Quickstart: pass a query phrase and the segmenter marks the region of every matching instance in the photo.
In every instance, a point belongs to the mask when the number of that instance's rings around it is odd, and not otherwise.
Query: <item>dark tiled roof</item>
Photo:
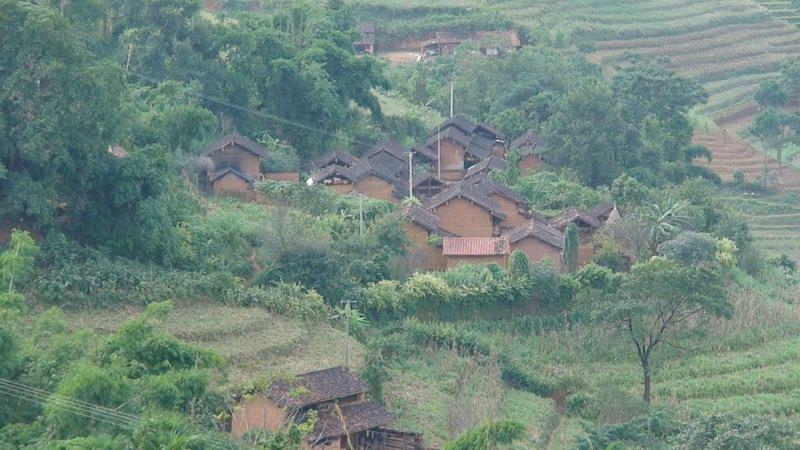
[[[492,170],[507,170],[507,162],[506,160],[495,155],[490,155],[489,157],[484,159],[470,167],[466,172],[463,179],[468,179],[479,174],[485,174]]]
[[[510,252],[510,243],[508,237],[470,237],[466,238],[456,237],[445,237],[443,240],[443,250],[442,252],[444,256],[491,256],[508,255]]]
[[[610,202],[601,202],[593,207],[587,211],[587,215],[592,217],[599,221],[606,219],[614,208],[614,204]]]
[[[496,194],[502,196],[516,204],[520,207],[527,209],[528,205],[527,199],[506,185],[502,183],[492,180],[486,173],[481,173],[470,178],[463,182],[467,183],[472,187],[488,196]]]
[[[398,214],[402,217],[416,224],[430,232],[443,237],[455,237],[457,235],[442,228],[439,217],[430,211],[420,206],[409,203],[404,205],[398,210]]]
[[[575,222],[582,222],[583,224],[592,228],[596,228],[600,226],[599,220],[576,208],[572,207],[567,209],[560,214],[549,221],[551,225],[560,230],[562,230],[566,227],[568,223]]]
[[[332,164],[334,165],[329,165],[314,173],[311,178],[314,183],[319,183],[326,179],[333,177],[338,177],[349,180],[352,182],[358,181],[352,174],[348,167]]]
[[[494,145],[494,141],[476,133],[471,135],[469,142],[465,149],[466,152],[481,158],[488,158],[492,153]]]
[[[494,216],[502,220],[506,217],[498,203],[487,196],[487,195],[471,186],[469,183],[462,182],[454,185],[426,201],[424,206],[429,209],[434,209],[455,198],[462,197],[467,199],[482,207],[488,211]]]
[[[426,140],[426,144],[428,147],[435,148],[437,144],[437,139],[448,139],[456,143],[465,148],[467,148],[470,144],[470,139],[468,135],[459,128],[454,126],[449,126],[446,128],[442,128],[439,132],[435,132]]]
[[[341,415],[335,406],[327,406],[319,412],[318,420],[308,438],[309,442],[317,442],[321,440],[352,434],[387,425],[396,419],[394,415],[386,410],[377,403],[371,400],[339,404]]]
[[[432,147],[425,144],[418,144],[412,147],[411,151],[425,158],[434,163],[438,160],[438,150],[436,144],[435,139]]]
[[[368,159],[382,152],[387,153],[403,161],[407,161],[408,156],[407,155],[408,151],[406,148],[394,141],[390,140],[383,143],[378,144],[367,150],[361,159]]]
[[[552,226],[548,224],[540,222],[534,219],[526,223],[518,226],[508,231],[504,236],[508,237],[511,243],[515,243],[528,237],[534,238],[549,244],[563,250],[565,237],[563,233]]]
[[[271,385],[268,397],[278,405],[282,407],[297,409],[323,402],[346,397],[366,392],[368,388],[367,384],[359,377],[343,367],[339,366],[332,368],[301,374],[290,380],[278,380]]]
[[[525,155],[535,151],[535,149],[541,148],[545,143],[543,139],[536,133],[532,131],[530,131],[513,140],[510,146],[510,149],[515,150],[521,150]]]
[[[228,174],[231,174],[249,183],[253,183],[255,181],[254,178],[247,175],[231,167],[227,167],[214,172],[210,177],[210,181],[214,182],[220,179]]]
[[[216,151],[221,150],[228,146],[235,145],[239,146],[262,158],[269,158],[267,150],[264,146],[259,143],[237,133],[233,133],[219,139],[205,148],[202,153],[203,156],[209,156]]]
[[[334,164],[345,167],[350,167],[358,162],[358,158],[343,150],[332,150],[318,158],[308,162],[303,166],[308,172],[322,168]]]

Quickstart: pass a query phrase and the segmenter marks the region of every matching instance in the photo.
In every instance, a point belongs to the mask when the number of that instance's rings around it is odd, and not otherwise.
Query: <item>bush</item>
[[[452,296],[451,289],[445,281],[435,275],[428,273],[421,273],[417,272],[405,282],[402,289],[402,295],[406,298],[408,303],[412,305],[444,305],[450,303]]]
[[[139,263],[119,257],[110,257],[59,238],[46,241],[38,258],[35,276],[30,284],[33,295],[46,302],[62,304],[106,306],[122,303],[132,303],[145,304],[166,299],[216,298],[236,284],[232,275],[224,273],[199,273],[168,269]]]
[[[265,288],[255,286],[247,287],[237,286],[225,292],[224,298],[229,302],[242,306],[257,306],[262,307],[271,312],[291,318],[306,320],[317,320],[324,317],[327,309],[324,299],[315,291],[297,284],[279,283],[271,287]]]
[[[576,290],[576,285],[572,279],[562,274],[557,270],[550,261],[545,260],[536,263],[531,266],[531,276],[532,294],[534,298],[538,300],[541,306],[546,309],[562,309],[569,305],[573,298]]]
[[[716,240],[710,235],[706,233],[687,232],[683,232],[675,238],[665,242],[659,246],[659,252],[665,257],[684,265],[692,266],[705,263],[713,262],[715,258],[716,248]]]
[[[573,277],[577,282],[580,289],[597,289],[603,291],[610,291],[615,287],[618,277],[609,269],[594,263],[590,263],[582,267]]]
[[[601,266],[606,267],[615,272],[627,272],[631,266],[631,261],[626,257],[618,244],[614,241],[610,239],[604,239],[601,243],[595,250],[593,260],[594,263]]]
[[[362,309],[374,318],[396,317],[408,313],[413,312],[413,303],[409,301],[407,296],[401,296],[399,282],[392,280],[383,280],[376,283],[371,283],[361,291]]]

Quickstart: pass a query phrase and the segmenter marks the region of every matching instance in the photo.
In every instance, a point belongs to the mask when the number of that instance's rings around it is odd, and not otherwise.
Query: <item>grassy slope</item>
[[[360,367],[363,356],[363,348],[357,341],[347,338],[342,331],[320,324],[306,325],[301,322],[278,317],[257,308],[226,306],[213,304],[184,302],[177,304],[164,326],[170,332],[188,341],[210,347],[228,360],[228,379],[224,385],[231,387],[244,386],[279,375],[293,374],[343,364],[345,345],[348,341],[351,349],[351,366]],[[118,307],[114,309],[95,309],[65,310],[69,324],[74,327],[87,327],[95,330],[100,334],[109,333],[142,310],[137,307]]]

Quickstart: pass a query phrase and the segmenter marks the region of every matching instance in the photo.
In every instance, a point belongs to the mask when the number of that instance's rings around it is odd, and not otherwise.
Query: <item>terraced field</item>
[[[303,323],[274,316],[259,308],[252,308],[205,304],[182,303],[176,306],[164,325],[167,331],[185,340],[211,348],[227,359],[227,374],[223,384],[234,386],[247,380],[267,379],[275,375],[299,373],[325,367],[344,364],[346,343],[351,351],[351,365],[357,367],[361,365],[363,349],[358,342],[345,336],[343,332],[328,326],[307,326]],[[120,307],[115,309],[79,310],[65,310],[70,326],[91,328],[101,334],[110,333],[127,320],[137,315],[142,310],[137,307]]]
[[[800,199],[790,195],[786,194],[782,196],[761,198],[752,198],[730,197],[723,199],[744,215],[748,223],[752,234],[758,247],[771,254],[785,254],[796,259],[800,259]]]

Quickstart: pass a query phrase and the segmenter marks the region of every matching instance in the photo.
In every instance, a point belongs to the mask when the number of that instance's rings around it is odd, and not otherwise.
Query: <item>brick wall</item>
[[[512,251],[519,249],[528,256],[529,261],[533,263],[534,262],[540,261],[545,258],[549,258],[554,261],[556,269],[561,270],[562,266],[561,254],[561,250],[553,246],[532,237],[528,237],[511,244]]]
[[[492,218],[488,211],[464,198],[456,198],[442,205],[435,209],[435,213],[439,215],[441,227],[458,235],[464,237],[491,237],[493,234],[493,227]]]

